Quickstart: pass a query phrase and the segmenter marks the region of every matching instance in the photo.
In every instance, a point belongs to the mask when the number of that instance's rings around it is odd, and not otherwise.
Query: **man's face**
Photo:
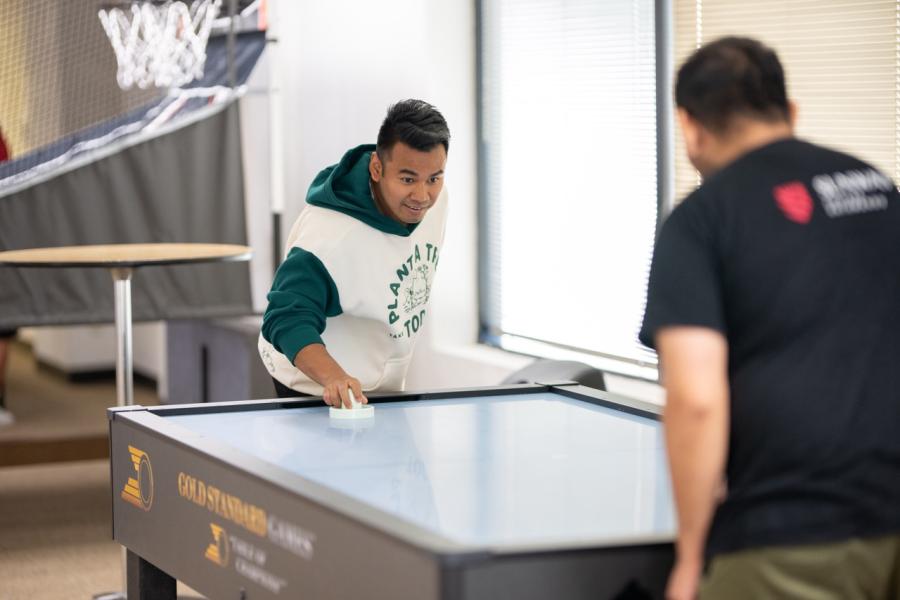
[[[379,210],[387,216],[403,224],[412,224],[421,222],[427,212],[435,203],[443,187],[443,177],[447,154],[442,144],[437,145],[427,152],[418,151],[401,142],[397,142],[385,155],[383,162],[374,151],[369,166],[371,177]]]

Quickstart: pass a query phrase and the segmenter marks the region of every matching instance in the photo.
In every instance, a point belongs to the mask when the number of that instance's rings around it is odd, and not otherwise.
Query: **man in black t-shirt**
[[[657,349],[667,397],[664,422],[679,524],[676,561],[667,590],[668,598],[872,598],[900,598],[900,197],[892,180],[862,160],[793,138],[794,107],[786,98],[784,75],[775,52],[754,40],[727,37],[700,48],[679,70],[675,91],[678,114],[690,159],[705,181],[670,214],[655,247],[641,341]]]

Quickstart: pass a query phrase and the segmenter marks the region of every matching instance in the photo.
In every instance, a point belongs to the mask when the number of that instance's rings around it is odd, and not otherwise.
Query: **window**
[[[799,106],[797,133],[800,137],[857,155],[900,181],[900,73],[900,2],[896,0],[759,0],[674,0],[674,57],[676,66],[699,45],[726,35],[741,35],[759,39],[777,51],[785,69],[789,95]],[[696,186],[698,179],[686,156],[679,139],[675,153],[676,195],[679,199]]]
[[[574,356],[608,370],[655,378],[655,356],[637,342],[657,217],[657,133],[656,60],[653,0],[481,0],[480,5],[480,79],[481,283],[482,339],[506,349],[550,357]]]

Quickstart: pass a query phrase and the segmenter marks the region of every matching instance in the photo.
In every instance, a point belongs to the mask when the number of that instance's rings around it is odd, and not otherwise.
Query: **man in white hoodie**
[[[275,274],[259,339],[260,356],[273,378],[278,396],[322,395],[326,404],[350,407],[350,389],[357,400],[366,403],[365,391],[402,391],[415,340],[426,318],[427,306],[443,240],[447,209],[447,194],[442,185],[450,137],[446,121],[436,108],[421,100],[404,100],[390,107],[379,132],[376,145],[362,145],[348,151],[338,164],[323,169],[310,186],[305,207],[289,234],[285,259]]]

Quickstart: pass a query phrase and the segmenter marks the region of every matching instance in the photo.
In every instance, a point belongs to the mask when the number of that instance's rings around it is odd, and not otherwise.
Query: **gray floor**
[[[98,593],[122,589],[120,546],[111,539],[109,473],[106,459],[0,468],[0,600],[87,599]],[[26,346],[13,345],[7,379],[8,406],[18,420],[13,425],[0,428],[0,439],[15,440],[57,436],[61,432],[73,435],[92,435],[106,430],[105,407],[115,403],[115,386],[112,380],[73,384],[57,373],[38,368]],[[158,403],[151,388],[139,386],[136,390],[136,401],[145,405]],[[179,595],[193,595],[188,588],[179,588]]]

